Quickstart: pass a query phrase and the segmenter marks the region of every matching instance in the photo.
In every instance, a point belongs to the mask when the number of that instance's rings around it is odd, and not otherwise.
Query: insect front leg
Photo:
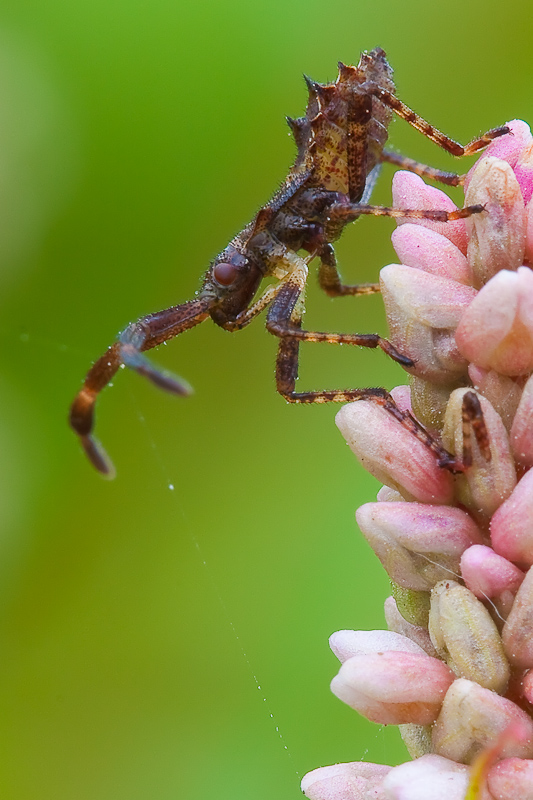
[[[154,366],[140,352],[150,349],[172,338],[206,319],[208,315],[208,301],[199,299],[148,316],[128,326],[118,339],[92,367],[87,374],[82,388],[76,397],[71,407],[69,420],[72,428],[77,433],[89,459],[98,471],[109,477],[114,476],[114,469],[104,450],[91,434],[94,426],[95,404],[99,393],[106,386],[122,364],[131,368],[144,375],[161,388],[174,393],[184,395],[190,393],[190,387],[182,381],[169,373]]]
[[[390,207],[344,202],[339,202],[331,206],[328,211],[328,216],[324,227],[326,238],[333,238],[339,227],[353,221],[357,220],[360,215],[384,216],[394,218],[404,218],[421,219],[442,222],[448,222],[466,218],[485,210],[483,205],[478,204],[469,206],[449,212],[444,210],[428,209],[401,209]]]

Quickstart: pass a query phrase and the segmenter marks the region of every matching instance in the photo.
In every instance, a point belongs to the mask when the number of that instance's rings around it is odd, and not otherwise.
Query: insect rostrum
[[[448,467],[446,451],[408,414],[399,410],[385,389],[377,388],[296,392],[299,344],[303,341],[378,347],[408,370],[415,362],[377,334],[327,333],[301,329],[309,261],[319,259],[318,278],[321,288],[330,296],[369,294],[380,290],[376,284],[344,285],[340,279],[332,243],[339,238],[345,226],[362,215],[421,218],[445,222],[483,211],[482,206],[472,206],[452,212],[424,210],[403,210],[367,205],[380,163],[387,161],[423,176],[455,186],[462,182],[459,175],[438,170],[383,150],[393,112],[454,156],[475,154],[495,138],[508,132],[506,126],[492,130],[463,147],[437,130],[396,98],[391,69],[382,50],[378,48],[362,54],[357,67],[340,65],[336,82],[324,86],[306,78],[309,96],[305,117],[288,120],[298,148],[296,161],[278,192],[212,262],[196,299],[148,316],[128,326],[118,339],[90,369],[70,411],[70,422],[95,468],[110,477],[114,470],[105,452],[92,435],[95,404],[98,395],[123,363],[165,390],[185,396],[190,388],[180,379],[152,365],[143,353],[209,318],[228,331],[237,331],[249,324],[262,311],[268,308],[266,329],[280,339],[276,370],[277,389],[288,402],[318,403],[368,399],[383,406],[435,452],[443,465]],[[264,277],[278,279],[256,298],[256,294]]]

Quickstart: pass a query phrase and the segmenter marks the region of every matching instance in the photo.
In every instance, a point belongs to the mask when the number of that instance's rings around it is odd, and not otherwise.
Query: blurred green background
[[[355,64],[361,50],[380,44],[389,55],[402,99],[447,133],[463,141],[514,116],[532,119],[531,6],[527,1],[432,4],[420,0],[353,2],[207,0],[197,6],[174,0],[2,0],[0,7],[0,282],[2,367],[0,377],[0,632],[0,796],[6,800],[289,799],[299,797],[299,778],[315,766],[358,758],[395,764],[406,757],[396,731],[369,724],[329,694],[328,683],[338,667],[326,639],[336,629],[381,627],[388,582],[354,526],[356,505],[374,498],[377,485],[357,464],[334,427],[334,407],[288,407],[274,391],[275,342],[260,321],[238,335],[229,335],[208,322],[153,355],[192,383],[197,393],[187,401],[166,395],[124,370],[100,399],[97,431],[119,470],[115,482],[105,482],[89,467],[66,423],[67,409],[88,367],[130,320],[191,298],[208,263],[280,184],[294,155],[283,116],[302,114],[307,97],[302,72],[320,80],[334,79],[338,59]],[[401,371],[375,352],[310,345],[302,347],[301,387],[329,388],[400,383]],[[346,280],[375,280],[380,266],[393,260],[390,220],[369,219],[346,231],[338,252]],[[311,281],[306,325],[327,330],[385,331],[379,298],[328,300]],[[400,151],[443,168],[454,169],[452,159],[397,120],[391,127],[391,141]],[[385,167],[374,200],[389,203],[392,169]]]

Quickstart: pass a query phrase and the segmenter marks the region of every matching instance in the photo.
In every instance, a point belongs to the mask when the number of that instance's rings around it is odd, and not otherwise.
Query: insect
[[[321,342],[379,348],[408,370],[415,363],[378,334],[332,333],[304,330],[302,326],[309,261],[319,259],[318,284],[329,296],[362,295],[380,291],[377,284],[345,285],[339,277],[333,245],[347,224],[364,214],[449,221],[484,211],[482,206],[471,206],[451,212],[395,209],[367,204],[381,163],[387,162],[449,185],[460,185],[461,176],[432,168],[384,149],[393,112],[451,155],[458,156],[475,154],[497,137],[508,132],[507,127],[493,129],[463,147],[430,125],[396,97],[392,71],[381,48],[362,54],[357,68],[340,63],[336,82],[324,86],[306,78],[309,96],[305,117],[287,120],[297,145],[297,157],[284,183],[272,198],[212,262],[195,299],[145,317],[129,325],[90,370],[70,409],[70,423],[95,468],[110,478],[115,472],[101,444],[92,436],[96,398],[122,364],[133,369],[164,390],[183,396],[191,391],[184,381],[153,365],[143,353],[210,318],[227,331],[240,331],[268,307],[266,329],[279,339],[276,372],[277,390],[289,403],[319,403],[369,399],[383,406],[435,452],[443,466],[450,466],[441,447],[411,415],[398,409],[388,393],[380,388],[295,392],[300,342]],[[264,277],[277,279],[255,298]]]

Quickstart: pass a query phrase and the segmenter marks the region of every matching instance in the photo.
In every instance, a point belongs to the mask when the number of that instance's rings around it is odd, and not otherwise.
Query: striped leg
[[[444,134],[425,120],[400,100],[393,94],[377,86],[370,90],[372,94],[409,124],[429,139],[452,155],[459,157],[472,155],[483,149],[495,139],[510,132],[507,126],[491,129],[481,136],[473,140],[464,146]]]
[[[295,386],[298,375],[298,366],[299,346],[301,341],[323,341],[331,343],[347,342],[373,347],[381,345],[375,343],[380,337],[373,335],[322,334],[301,330],[301,315],[298,305],[299,292],[297,287],[286,283],[271,308],[268,316],[267,325],[268,330],[281,339],[276,364],[276,377],[277,391],[290,403],[312,403],[345,402],[364,400],[372,402],[383,408],[435,455],[439,465],[453,472],[461,469],[455,458],[438,443],[409,412],[401,411],[387,391],[382,388],[372,388],[295,392]]]

